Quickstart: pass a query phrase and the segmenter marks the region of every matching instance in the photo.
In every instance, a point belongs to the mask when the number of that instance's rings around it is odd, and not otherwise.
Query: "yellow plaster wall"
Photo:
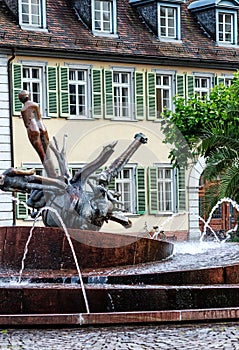
[[[62,118],[54,118],[50,119],[44,119],[50,138],[55,136],[61,145],[64,134],[68,134],[67,158],[70,163],[88,162],[94,159],[102,149],[103,146],[115,140],[118,140],[112,160],[120,154],[129,144],[137,132],[143,132],[148,138],[148,144],[142,146],[131,159],[130,162],[135,162],[144,166],[148,166],[158,162],[163,163],[169,163],[168,154],[170,150],[169,146],[162,143],[163,136],[160,130],[160,123],[148,121],[136,122],[125,122],[98,120],[69,120]],[[115,223],[111,222],[103,226],[102,231],[126,233],[135,232],[139,233],[144,231],[145,221],[149,229],[156,225],[167,231],[188,230],[188,212],[171,217],[159,217],[152,215],[135,216],[131,218],[133,225],[132,229],[127,230]],[[39,158],[29,141],[21,117],[13,117],[14,153],[15,166],[20,166],[24,163],[39,163]],[[53,59],[47,59],[49,65],[64,65],[65,63],[80,64],[91,64],[95,68],[109,68],[113,66],[121,66],[125,68],[126,64],[122,64],[113,62],[106,62],[88,61]],[[174,71],[191,74],[195,70],[194,68],[158,66],[127,64],[127,66],[134,68],[139,71],[152,71],[152,69],[157,69]],[[232,71],[214,71],[213,73],[224,74],[232,74]],[[26,61],[27,57],[16,57],[15,62],[22,59]],[[205,69],[196,69],[197,72],[206,73]],[[31,56],[28,61],[35,60]],[[212,73],[209,69],[207,73]]]

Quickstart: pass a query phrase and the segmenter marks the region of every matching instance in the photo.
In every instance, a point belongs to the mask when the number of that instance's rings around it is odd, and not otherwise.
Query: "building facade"
[[[199,202],[198,198],[199,180],[205,166],[202,159],[188,169],[174,170],[169,160],[170,145],[163,143],[164,136],[161,130],[161,112],[165,109],[173,109],[173,97],[177,95],[187,99],[197,94],[206,98],[215,84],[230,84],[239,62],[238,33],[238,1],[198,0],[194,1],[176,0],[71,0],[0,0],[0,86],[1,128],[3,132],[0,137],[1,165],[2,170],[12,165],[23,168],[35,168],[38,174],[43,174],[43,167],[29,142],[20,114],[21,106],[17,93],[22,89],[29,90],[32,100],[39,104],[44,122],[51,137],[55,136],[61,144],[64,134],[68,135],[67,157],[72,174],[95,157],[105,145],[118,140],[112,160],[124,150],[137,132],[143,132],[148,138],[147,145],[142,146],[115,180],[114,186],[122,195],[121,200],[134,225],[128,232],[144,232],[145,228],[160,227],[169,235],[173,235],[180,239],[186,239],[190,230],[191,237],[199,237]],[[3,224],[16,221],[19,225],[31,222],[29,210],[17,201],[11,206],[11,198],[1,193],[3,200],[0,215]],[[103,227],[104,231],[122,232],[123,228],[111,222]],[[26,199],[24,194],[16,194],[18,200],[22,201]]]

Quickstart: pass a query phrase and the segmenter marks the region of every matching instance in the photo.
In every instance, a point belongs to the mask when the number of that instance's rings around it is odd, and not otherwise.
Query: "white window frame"
[[[159,214],[171,214],[175,212],[176,212],[176,191],[177,187],[176,178],[176,174],[175,170],[172,166],[171,164],[165,164],[161,163],[163,164],[158,164],[156,165],[158,169],[158,179],[157,177],[158,185],[158,202]],[[171,185],[171,206],[168,210],[167,208],[166,192],[166,187],[167,183]],[[165,170],[170,170],[171,172],[171,178],[169,179],[165,177],[161,178],[159,176],[159,171],[162,170],[165,176]],[[163,192],[161,192],[161,187],[163,187]],[[161,208],[160,209],[161,203],[163,204]],[[162,186],[159,185],[162,184]]]
[[[225,76],[225,86],[226,86],[228,87],[232,85],[233,77],[234,76]]]
[[[24,23],[23,20],[23,14],[22,9],[23,1],[27,2],[25,1],[27,0],[19,0],[18,3],[19,23],[22,29],[38,31],[47,31],[46,12],[46,0],[39,0],[39,24],[35,24],[31,23],[32,21],[31,13],[29,10],[29,15],[31,19],[29,22],[30,23]],[[31,1],[33,0],[28,0],[30,9]]]
[[[130,204],[130,208],[128,208],[124,205],[118,205],[119,210],[125,210],[129,213],[134,214],[136,213],[136,193],[135,174],[135,170],[136,166],[128,164],[129,165],[125,166],[124,167],[118,174],[116,178],[115,176],[115,187],[117,191],[121,194],[121,196],[118,201],[126,202],[124,201],[125,197],[125,193],[119,189],[122,187],[124,188],[124,184],[128,184],[130,188],[129,192],[130,196],[130,200],[128,201]],[[130,172],[130,177],[128,178],[124,178],[124,172],[125,170]]]
[[[169,105],[167,108],[167,110],[172,110],[172,112],[174,108],[173,101],[173,97],[175,94],[175,86],[174,81],[175,83],[175,78],[176,72],[174,71],[160,70],[154,69],[156,70],[152,70],[156,73],[156,100],[158,100],[158,96],[157,90],[165,90],[169,91],[169,95],[168,102],[169,100]],[[165,76],[169,77],[169,84],[168,86],[161,84],[163,85],[158,85],[157,82],[157,77],[160,76],[162,77]],[[164,110],[163,104],[163,100],[164,100],[163,96],[161,96],[161,104]],[[162,113],[162,111],[158,111],[158,101],[157,103],[157,113]],[[160,115],[157,116],[160,117]]]
[[[35,79],[29,79],[29,80],[23,77],[23,72],[24,68],[28,68],[32,69],[35,68],[39,68],[41,71],[41,76],[38,81],[39,81],[40,87],[40,99],[39,106],[41,114],[43,118],[47,118],[47,112],[46,93],[46,67],[47,63],[46,62],[36,61],[24,61],[26,60],[18,62],[22,64],[22,84],[29,82],[29,83],[31,87],[34,80]],[[29,92],[31,98],[32,93],[31,89]]]
[[[229,45],[229,46],[233,45],[237,45],[238,36],[237,33],[237,28],[238,24],[237,13],[236,11],[231,11],[227,10],[217,9],[216,12],[216,41],[218,45],[225,45],[225,46]],[[232,17],[232,26],[231,41],[220,40],[219,37],[219,17],[220,13],[222,15],[231,15]],[[224,25],[223,35],[225,38],[225,22]]]
[[[158,36],[161,41],[181,41],[181,9],[180,5],[174,3],[160,2],[158,4]],[[161,35],[161,18],[160,13],[161,7],[168,9],[173,8],[175,11],[174,25],[175,35],[173,36],[165,35]],[[168,25],[166,25],[166,28],[168,28]]]
[[[118,37],[117,32],[117,5],[116,0],[106,0],[102,1],[98,0],[91,0],[92,6],[91,5],[92,11],[92,31],[95,36],[103,36]],[[110,29],[109,31],[105,31],[102,29],[99,30],[95,28],[95,21],[96,23],[95,14],[95,10],[96,12],[95,5],[95,1],[100,1],[102,6],[103,6],[103,2],[105,2],[110,3],[110,7],[111,11],[110,16]],[[103,8],[101,8],[101,22],[103,19]]]
[[[112,71],[113,77],[113,83],[112,81],[113,87],[113,99],[114,119],[117,120],[134,120],[134,102],[133,104],[134,98],[134,80],[133,82],[135,68],[130,69],[127,67],[112,67],[113,73]],[[123,106],[119,107],[120,115],[116,115],[115,111],[116,107],[115,102],[115,89],[117,86],[121,89],[120,90],[124,87],[128,87],[128,116],[123,116],[122,113],[122,107]],[[120,84],[114,82],[114,73],[119,73],[120,75],[125,73],[129,76],[129,80],[128,84],[124,84],[124,83]],[[122,95],[120,95],[120,99],[122,99]]]
[[[85,64],[79,65],[66,63],[65,66],[68,67],[69,71],[69,77],[68,81],[69,89],[69,101],[70,99],[70,70],[83,71],[85,71],[86,80],[84,86],[85,84],[85,88],[86,108],[86,112],[84,115],[80,115],[76,114],[77,115],[70,114],[70,117],[67,119],[91,119],[91,111],[92,107],[91,102],[91,88],[90,77],[91,73],[92,65],[83,65]],[[69,109],[70,107],[70,101],[69,103]]]
[[[195,80],[194,92],[196,96],[200,96],[201,97],[205,96],[205,92],[208,98],[213,86],[212,84],[214,76],[213,74],[201,73],[194,72],[196,73],[193,73]],[[196,79],[200,79],[201,82],[203,80],[201,79],[206,79],[208,83],[207,86],[208,87],[203,87],[202,88],[201,83],[199,87],[196,87]]]
[[[71,115],[67,118],[69,119],[91,119],[92,115],[91,110],[92,110],[91,99],[91,80],[90,82],[91,77],[91,73],[92,65],[88,64],[77,64],[65,63],[65,65],[69,70],[70,72],[70,69],[77,70],[84,70],[86,75],[86,91],[85,89],[86,95],[86,111],[85,115],[77,115],[69,114]],[[70,101],[70,86],[69,88],[70,83],[70,79],[68,79],[69,95],[69,99]],[[69,106],[70,106],[70,102],[69,101]]]

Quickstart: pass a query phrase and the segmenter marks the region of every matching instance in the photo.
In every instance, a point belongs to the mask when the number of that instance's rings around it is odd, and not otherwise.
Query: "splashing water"
[[[239,204],[235,201],[230,198],[224,197],[216,203],[216,204],[212,209],[206,222],[205,223],[203,232],[200,238],[200,240],[201,242],[206,234],[206,229],[211,227],[209,225],[209,224],[212,218],[214,212],[222,203],[226,202],[230,203],[233,207],[235,209],[239,212]]]
[[[207,226],[213,234],[216,239],[217,242],[221,242],[216,233],[211,227],[208,223],[208,226]],[[201,220],[204,224],[204,229],[206,225],[206,221],[200,216],[198,216],[199,220]],[[202,235],[200,238],[200,241],[202,241]]]
[[[195,242],[178,242],[174,243],[174,257],[177,253],[177,255],[194,255],[203,254],[212,250],[220,248],[222,242],[220,241],[216,242],[200,242],[200,244],[199,244]]]
[[[21,282],[22,274],[23,273],[25,260],[28,252],[28,246],[31,240],[37,219],[41,215],[44,210],[48,210],[52,212],[56,215],[60,222],[66,236],[72,252],[74,260],[77,270],[79,277],[83,295],[85,303],[87,313],[90,313],[89,308],[88,300],[86,294],[85,287],[83,281],[82,274],[80,269],[72,242],[70,236],[64,223],[58,212],[53,208],[49,207],[45,207],[40,209],[36,216],[27,241],[25,246],[24,253],[22,260],[21,270],[20,270],[19,274],[19,278],[18,282],[20,283]]]

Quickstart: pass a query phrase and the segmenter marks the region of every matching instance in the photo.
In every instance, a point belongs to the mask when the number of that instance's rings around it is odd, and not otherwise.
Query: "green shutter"
[[[18,95],[19,93],[22,89],[22,66],[23,65],[14,63],[12,66],[12,71],[13,89],[13,115],[20,115],[21,113],[22,104],[18,98]]]
[[[158,212],[158,204],[159,206],[158,199],[158,168],[156,167],[149,167],[149,209],[149,213],[152,214],[157,214]]]
[[[115,191],[116,189],[116,178],[113,178],[109,184],[108,186],[108,190]]]
[[[69,105],[69,78],[68,80],[69,75],[69,71],[68,67],[59,67],[60,71],[59,77],[60,79],[59,83],[60,85],[60,116],[63,117],[68,117],[70,116]]]
[[[148,112],[147,117],[148,120],[152,120],[156,119],[156,114],[157,116],[156,109],[156,74],[152,72],[147,72],[147,108]]]
[[[26,193],[22,193],[18,192],[17,191],[16,196],[18,200],[16,207],[16,218],[19,219],[24,219],[28,218],[28,211],[27,206],[22,203],[26,203],[27,199],[27,195]]]
[[[185,180],[186,173],[185,168],[181,168],[177,170],[177,187],[178,207],[178,211],[185,211],[186,209],[186,178]]]
[[[102,106],[102,70],[100,69],[93,69],[92,72],[92,117],[95,118],[101,118],[103,113]]]
[[[176,77],[176,94],[178,97],[182,97],[185,98],[185,75],[183,74],[177,74]]]
[[[137,167],[136,170],[136,181],[137,195],[136,212],[139,214],[145,214],[146,210],[146,189],[145,172],[145,168],[143,167]]]
[[[145,89],[144,84],[144,73],[142,72],[135,72],[135,116],[137,120],[141,120],[145,119],[145,98],[144,93]]]
[[[57,117],[58,115],[58,97],[57,78],[57,67],[53,66],[47,66],[47,95],[48,99],[47,100],[47,104],[48,116],[53,117]]]
[[[187,75],[187,98],[193,98],[194,96],[195,81],[195,77],[192,75]]]
[[[110,70],[105,70],[104,73],[104,77],[105,89],[104,93],[105,99],[104,104],[105,102],[105,117],[106,119],[110,119],[113,118],[114,114],[113,109],[113,72]]]

